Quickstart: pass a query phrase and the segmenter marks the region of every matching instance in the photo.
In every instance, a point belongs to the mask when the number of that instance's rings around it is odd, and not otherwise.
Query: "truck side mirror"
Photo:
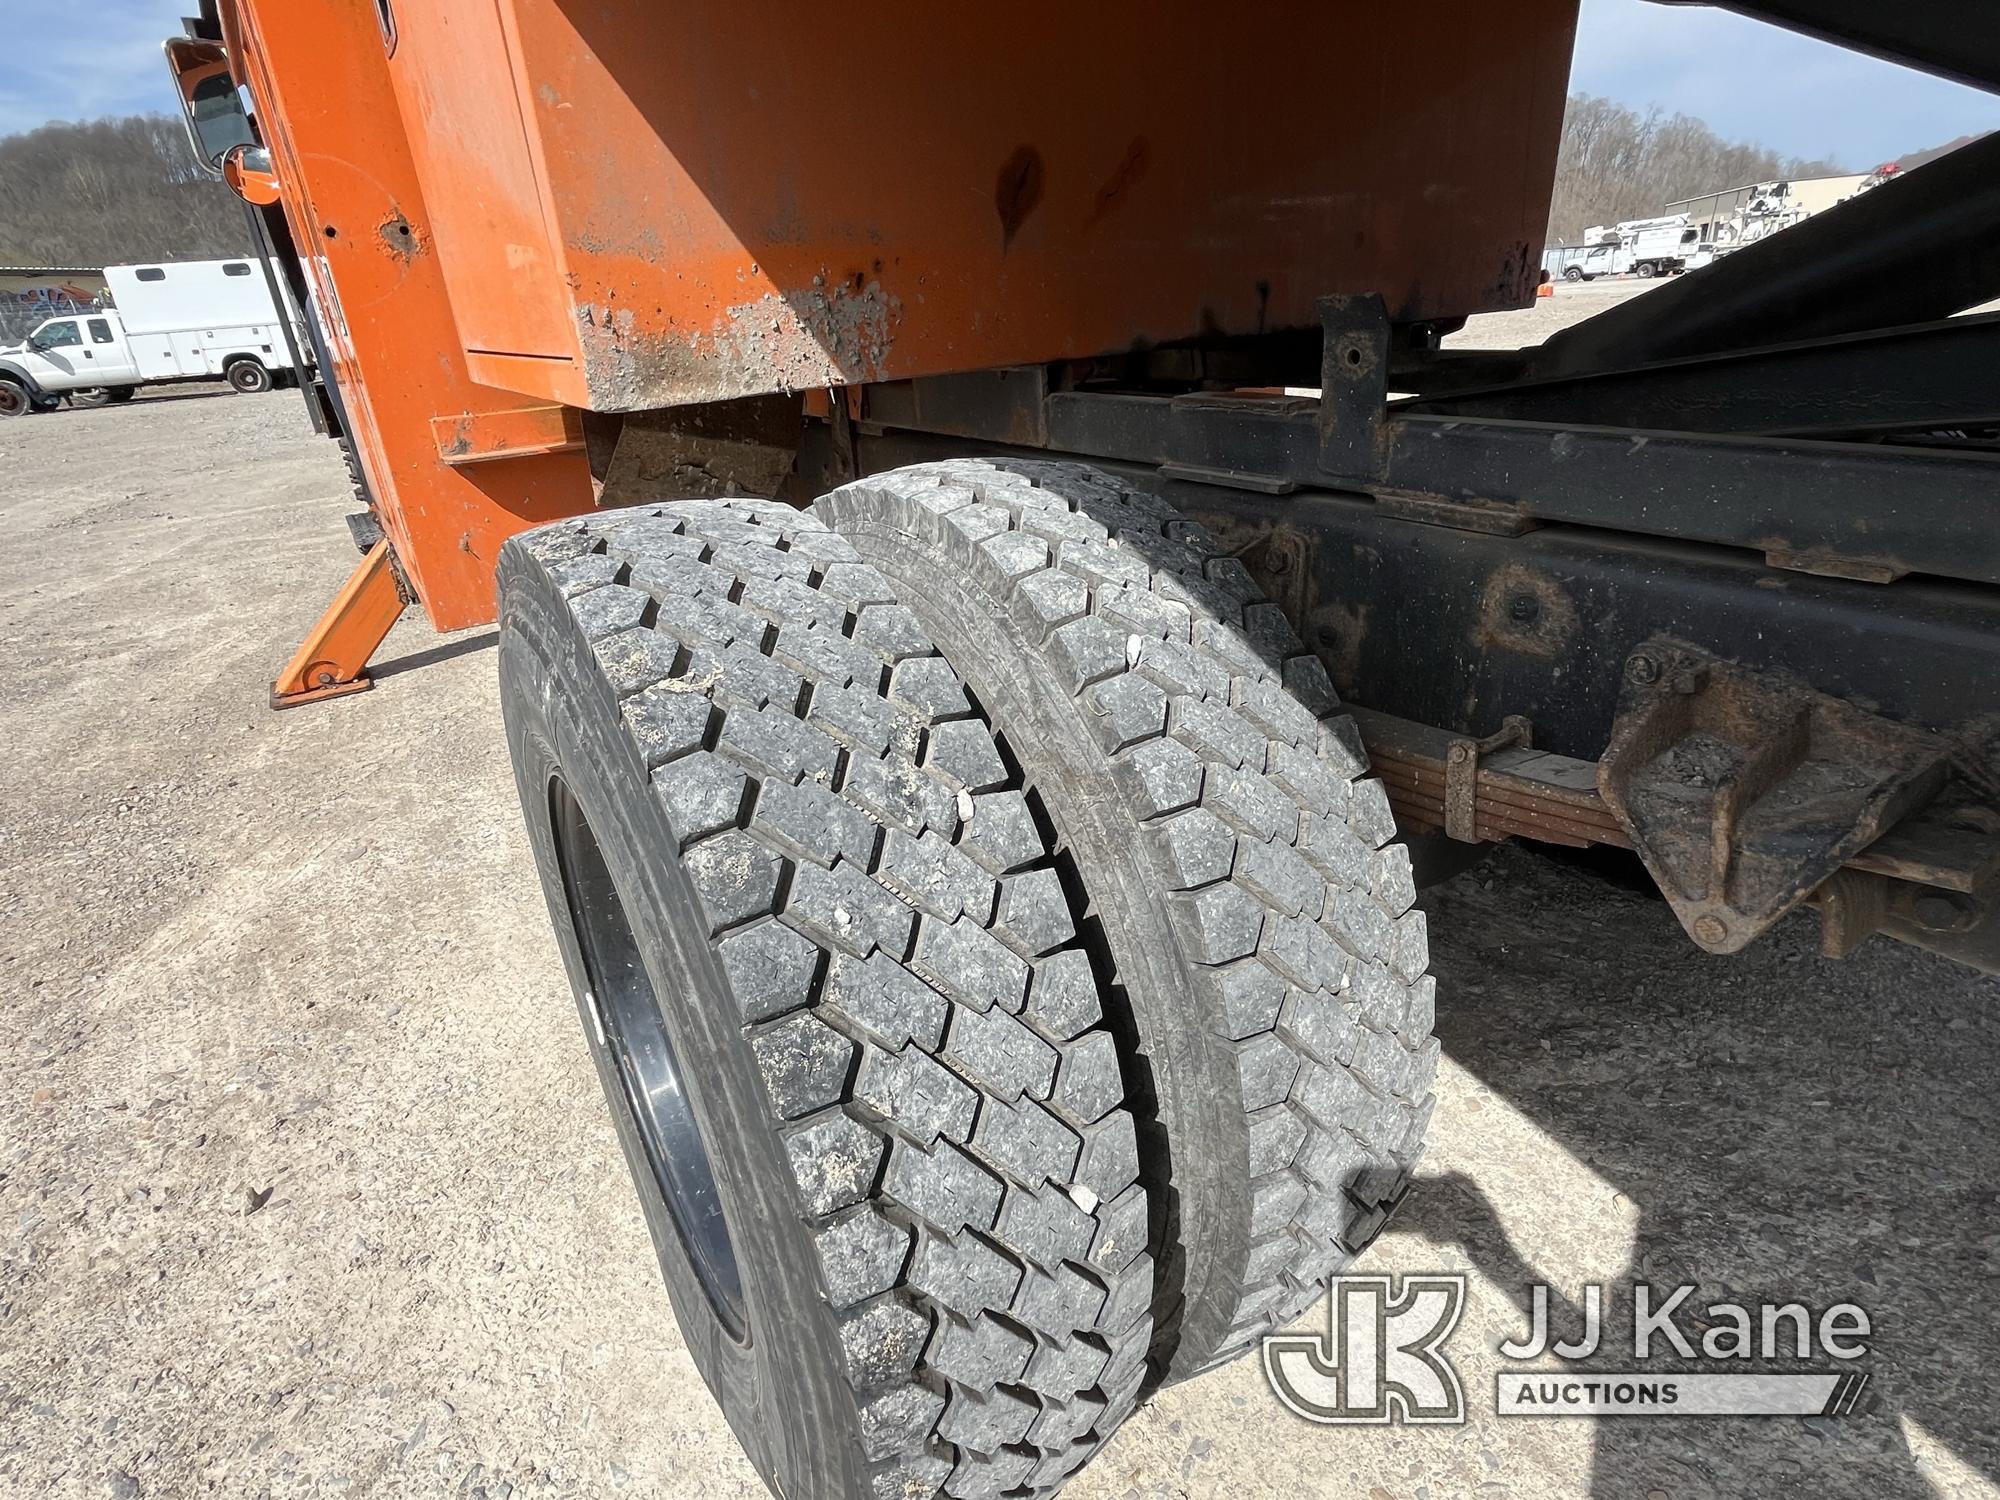
[[[163,49],[180,98],[191,147],[198,163],[212,174],[217,174],[231,147],[256,143],[254,135],[222,47],[216,43],[183,37],[168,38]]]
[[[228,149],[221,166],[222,177],[231,190],[247,202],[259,206],[267,206],[277,203],[280,195],[279,182],[273,171],[269,149],[261,146],[240,143]]]

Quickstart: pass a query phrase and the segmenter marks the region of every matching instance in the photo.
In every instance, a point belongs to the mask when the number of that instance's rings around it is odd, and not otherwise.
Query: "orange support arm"
[[[404,603],[392,563],[387,540],[377,542],[352,573],[274,683],[270,694],[273,709],[282,709],[368,689],[373,684],[365,669],[368,661],[403,611]]]

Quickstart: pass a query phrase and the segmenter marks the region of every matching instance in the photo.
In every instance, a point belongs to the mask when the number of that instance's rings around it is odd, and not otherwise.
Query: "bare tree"
[[[246,254],[252,243],[242,206],[221,182],[197,168],[179,118],[157,114],[76,124],[56,123],[0,139],[0,264],[97,267],[146,261],[214,258]],[[46,308],[0,299],[0,342],[18,338],[46,316]]]
[[[56,123],[0,139],[0,263],[97,266],[147,260],[210,258],[247,253],[251,242],[241,206],[222,183],[197,169],[179,119],[157,114],[76,124]]]
[[[1549,224],[1549,242],[1577,243],[1586,227],[1657,214],[1667,203],[1762,181],[1836,174],[1845,169],[1829,161],[1784,157],[1763,146],[1723,140],[1703,121],[1684,114],[1665,115],[1656,107],[1643,113],[1607,99],[1577,92],[1568,99]]]

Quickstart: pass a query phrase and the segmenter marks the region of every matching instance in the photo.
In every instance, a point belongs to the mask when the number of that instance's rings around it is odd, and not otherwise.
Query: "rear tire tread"
[[[826,1302],[836,1313],[877,1494],[974,1496],[1050,1494],[1130,1413],[1146,1371],[1153,1277],[1131,1117],[1121,1097],[1090,1090],[1109,1039],[1066,904],[1049,908],[1050,858],[991,735],[950,670],[877,572],[811,515],[766,500],[689,501],[559,522],[508,543],[561,589],[619,698],[632,749],[653,780],[714,930],[817,1243]]]
[[[1228,1361],[1294,1318],[1375,1235],[1403,1193],[1428,1121],[1437,1056],[1425,923],[1383,789],[1321,665],[1241,565],[1165,501],[1103,471],[1070,462],[953,460],[878,474],[833,491],[818,507],[837,529],[869,518],[966,559],[1066,677],[1149,832],[1157,888],[1172,892],[1170,924],[1237,1053],[1250,1145],[1252,1245],[1229,1333],[1179,1376]]]

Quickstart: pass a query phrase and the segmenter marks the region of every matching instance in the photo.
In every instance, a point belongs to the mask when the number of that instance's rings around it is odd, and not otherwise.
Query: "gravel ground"
[[[9,545],[0,555],[0,709],[12,750],[0,767],[0,973],[10,1020],[0,1052],[0,1496],[760,1496],[680,1344],[547,932],[505,766],[489,631],[440,640],[414,617],[396,629],[375,692],[290,714],[266,710],[267,681],[347,567],[340,462],[287,393],[251,397],[181,394],[0,424]],[[1465,1272],[1469,1306],[1453,1343],[1473,1417],[1460,1428],[1316,1428],[1284,1413],[1247,1363],[1156,1397],[1068,1492],[1079,1500],[1137,1497],[1866,1497],[2000,1494],[2000,1423],[1985,1385],[2000,1369],[2000,1219],[1995,1216],[1996,985],[1878,938],[1845,964],[1818,959],[1813,919],[1798,917],[1737,961],[1703,957],[1629,877],[1508,848],[1428,897],[1445,1049],[1432,1147],[1413,1195],[1364,1268]],[[1635,1278],[1701,1284],[1693,1305],[1736,1296],[1863,1304],[1875,1320],[1870,1399],[1848,1420],[1503,1420],[1492,1415],[1493,1342],[1516,1327],[1525,1286]],[[1535,335],[1623,288],[1588,287],[1517,315]]]
[[[1610,307],[1626,301],[1664,283],[1636,279],[1600,280],[1580,283],[1557,281],[1552,297],[1537,298],[1533,306],[1519,311],[1478,316],[1469,320],[1466,327],[1444,339],[1446,349],[1512,349],[1538,343],[1555,333]]]

